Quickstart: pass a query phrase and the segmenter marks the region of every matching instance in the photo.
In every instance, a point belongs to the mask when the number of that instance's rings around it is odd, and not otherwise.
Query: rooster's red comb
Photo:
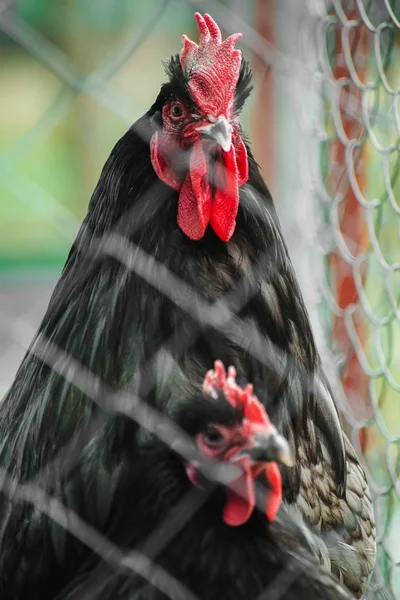
[[[234,93],[238,80],[242,58],[240,50],[234,48],[235,42],[243,36],[239,33],[233,34],[223,42],[221,32],[218,26],[211,16],[206,13],[203,18],[199,13],[195,13],[195,17],[198,24],[200,35],[199,45],[183,35],[183,46],[180,58],[182,68],[187,78],[190,92],[195,102],[206,115],[211,115],[216,118],[221,115],[230,118],[234,99]]]
[[[258,423],[264,425],[270,425],[270,421],[264,407],[259,400],[253,393],[253,385],[249,384],[243,389],[236,382],[236,370],[233,366],[229,366],[227,374],[223,363],[218,359],[214,364],[214,370],[208,371],[205,377],[203,387],[205,393],[215,398],[222,392],[229,403],[235,408],[243,410],[244,417],[253,423]]]

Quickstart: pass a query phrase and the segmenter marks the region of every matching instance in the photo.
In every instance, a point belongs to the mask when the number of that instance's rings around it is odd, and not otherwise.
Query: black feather
[[[134,598],[158,600],[179,599],[219,600],[225,598],[236,600],[255,600],[268,592],[269,598],[275,589],[283,600],[349,600],[353,597],[328,573],[320,569],[313,559],[311,549],[288,512],[283,506],[274,523],[268,525],[263,514],[256,510],[248,522],[240,527],[228,527],[221,518],[227,491],[219,487],[211,491],[191,489],[180,458],[156,440],[150,440],[140,456],[140,466],[134,473],[125,490],[123,512],[127,517],[124,530],[110,526],[109,536],[119,547],[145,554],[173,580],[166,582],[151,569],[146,579],[119,565],[110,565],[92,558],[82,566],[81,571],[54,600],[107,600],[111,598],[126,600]],[[187,506],[181,504],[182,520],[192,501],[200,505],[191,519],[180,524],[171,542],[158,549],[146,542],[156,529],[163,533],[172,514],[177,518],[176,505],[192,491]],[[218,422],[216,415],[210,415],[211,422]]]
[[[238,113],[243,107],[253,88],[252,81],[252,74],[249,63],[243,58],[242,61],[237,84],[235,91],[234,106],[234,113]]]
[[[189,104],[193,102],[189,90],[188,83],[188,79],[181,66],[179,55],[171,56],[170,60],[164,63],[166,73],[169,79],[169,82],[162,85],[161,92],[164,100],[170,97],[180,98],[184,102]]]
[[[198,395],[194,397],[190,403],[184,402],[177,407],[173,414],[174,419],[178,422],[180,427],[189,435],[194,436],[201,431],[204,431],[207,424],[216,423],[230,427],[239,424],[243,418],[243,411],[234,408],[226,399],[222,391],[217,398],[213,398],[206,395]]]

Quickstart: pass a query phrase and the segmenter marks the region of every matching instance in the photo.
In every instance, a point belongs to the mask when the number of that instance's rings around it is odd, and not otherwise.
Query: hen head
[[[155,172],[162,181],[179,192],[177,223],[182,230],[191,240],[200,240],[209,224],[221,240],[228,241],[234,233],[239,203],[239,187],[248,180],[248,167],[247,152],[242,137],[239,114],[244,102],[251,90],[251,73],[239,50],[233,47],[242,34],[233,34],[222,42],[221,30],[209,14],[195,15],[200,34],[199,45],[183,36],[183,48],[179,57],[172,58],[166,67],[171,81],[162,87],[161,94],[162,104],[153,123],[158,126],[150,141],[151,160]]]
[[[253,392],[251,384],[242,389],[235,381],[236,373],[234,367],[229,367],[227,374],[221,361],[216,361],[214,365],[215,369],[207,373],[204,382],[204,393],[202,397],[194,400],[183,412],[180,425],[195,439],[198,449],[202,455],[211,460],[233,464],[239,468],[240,475],[227,487],[227,500],[224,507],[223,519],[229,526],[238,526],[246,523],[251,516],[256,505],[255,481],[259,480],[263,485],[265,513],[269,521],[273,521],[278,511],[282,496],[282,483],[278,463],[292,466],[293,462],[287,442],[271,423],[263,406]],[[199,485],[199,471],[196,464],[188,463],[185,468],[190,481],[195,485]]]

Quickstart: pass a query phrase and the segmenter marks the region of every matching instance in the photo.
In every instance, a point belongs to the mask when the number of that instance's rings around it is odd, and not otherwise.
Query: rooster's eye
[[[217,428],[213,427],[209,427],[204,434],[203,438],[205,443],[209,446],[213,446],[214,447],[223,445],[225,443],[225,439],[223,435]]]
[[[183,116],[183,109],[180,103],[174,102],[171,106],[170,113],[172,117],[177,118]]]

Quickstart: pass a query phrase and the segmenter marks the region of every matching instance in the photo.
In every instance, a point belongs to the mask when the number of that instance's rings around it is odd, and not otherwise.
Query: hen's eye
[[[171,115],[175,118],[178,118],[182,116],[183,114],[183,110],[182,106],[178,103],[172,103],[170,111]]]
[[[225,439],[223,435],[217,428],[213,427],[209,427],[204,434],[203,438],[205,443],[209,446],[219,446],[225,443]]]

